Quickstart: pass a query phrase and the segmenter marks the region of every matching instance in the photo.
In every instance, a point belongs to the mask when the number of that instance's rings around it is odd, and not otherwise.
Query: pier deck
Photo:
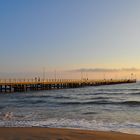
[[[11,79],[0,79],[0,93],[5,93],[18,92],[22,92],[38,90],[46,90],[57,89],[74,88],[89,86],[109,85],[116,84],[134,83],[137,81],[135,79],[111,80],[113,79],[107,80],[76,80],[58,79],[57,80],[51,79],[44,80],[30,79]]]

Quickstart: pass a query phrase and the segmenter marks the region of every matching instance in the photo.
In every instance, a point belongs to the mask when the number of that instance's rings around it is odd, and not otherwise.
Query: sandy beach
[[[40,128],[35,127],[31,128],[0,128],[0,140],[126,140],[124,139],[131,140],[140,140],[140,135],[136,135],[120,133],[116,132],[107,132],[95,131],[71,129],[50,128]]]

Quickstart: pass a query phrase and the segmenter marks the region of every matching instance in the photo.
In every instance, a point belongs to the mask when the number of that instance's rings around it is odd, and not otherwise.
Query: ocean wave
[[[84,105],[88,104],[86,105],[91,104],[113,104],[113,102],[105,100],[101,100],[99,101],[88,101],[84,102],[76,101],[65,102],[61,102],[58,104],[67,105]]]
[[[104,92],[100,93],[102,92],[97,92],[92,95],[122,95],[124,93],[120,92],[111,92],[107,91],[109,92]]]
[[[140,92],[132,93],[134,92],[130,93],[130,95],[137,95],[138,96],[139,95],[140,97]]]
[[[131,105],[140,105],[140,101],[125,101],[120,104]]]
[[[58,99],[73,99],[71,97],[61,96],[56,96],[53,98]]]
[[[28,97],[28,99],[37,98],[50,98],[54,96],[51,95],[31,95],[26,97]]]
[[[42,104],[47,102],[44,100],[38,99],[40,100],[20,100],[16,101],[17,106],[19,103],[20,105],[23,104],[26,106],[28,104],[32,105],[33,104],[38,104],[42,103]]]
[[[94,105],[92,104],[98,105],[104,104],[108,105],[106,104],[111,105],[109,104],[114,105],[140,105],[140,101],[121,101],[123,102],[119,101],[114,101],[102,100],[99,100],[95,101],[88,101],[84,102],[76,101],[71,102],[73,101],[67,102],[60,102],[60,104],[65,105]]]
[[[103,97],[100,96],[96,97],[92,97],[88,99],[95,100],[107,100],[111,98],[107,97]]]
[[[84,112],[86,113],[81,113],[85,115],[89,115],[92,114],[90,115],[95,114],[99,114],[96,112]]]

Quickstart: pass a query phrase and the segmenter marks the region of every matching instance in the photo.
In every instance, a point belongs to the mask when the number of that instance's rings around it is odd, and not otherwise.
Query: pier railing
[[[84,80],[70,79],[35,79],[31,78],[33,79],[0,79],[0,84],[3,83],[8,84],[9,83],[13,84],[11,83],[42,83],[57,82],[74,82],[78,81],[76,82],[82,81]]]
[[[114,82],[125,81],[136,81],[136,79],[37,79],[32,78],[28,79],[0,79],[0,83],[18,83],[22,82],[20,83],[29,82],[34,82],[32,83],[41,82],[39,83],[46,82],[94,82],[92,81],[98,82],[102,82],[106,81],[106,82],[110,81]]]

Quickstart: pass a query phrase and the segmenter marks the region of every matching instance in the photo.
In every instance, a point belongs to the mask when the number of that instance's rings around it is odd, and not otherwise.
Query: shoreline
[[[75,129],[55,128],[50,128],[32,127],[0,127],[0,140],[24,140],[28,139],[33,140],[125,140],[123,139],[132,140],[140,140],[140,135],[123,133],[119,132],[115,132],[109,131],[110,132],[102,131],[87,130]]]

